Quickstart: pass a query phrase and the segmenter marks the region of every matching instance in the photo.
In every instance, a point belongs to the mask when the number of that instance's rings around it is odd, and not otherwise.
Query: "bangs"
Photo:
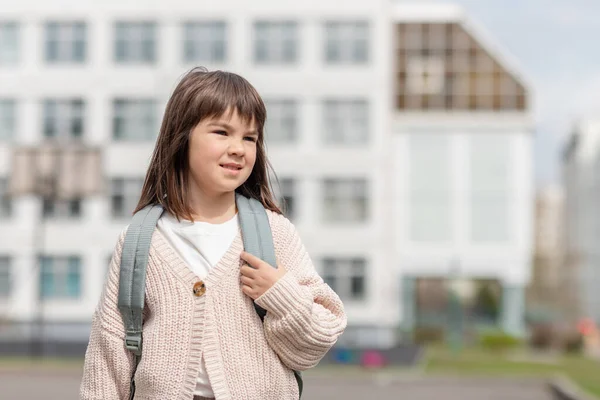
[[[205,72],[204,83],[198,88],[198,92],[193,95],[192,105],[189,109],[194,115],[191,116],[197,123],[208,118],[217,118],[224,117],[229,118],[236,111],[244,123],[250,124],[254,122],[259,133],[262,136],[264,124],[266,119],[266,111],[264,103],[255,88],[245,79],[238,75],[221,71]]]

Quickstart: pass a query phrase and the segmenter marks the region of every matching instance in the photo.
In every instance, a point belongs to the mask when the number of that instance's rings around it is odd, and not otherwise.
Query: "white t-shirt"
[[[231,245],[238,232],[238,221],[237,214],[230,220],[220,224],[213,224],[205,222],[183,220],[179,221],[172,215],[165,212],[158,221],[157,227],[161,233],[200,279],[205,279],[210,269],[218,263]],[[202,358],[194,396],[214,397],[207,373],[204,358]]]

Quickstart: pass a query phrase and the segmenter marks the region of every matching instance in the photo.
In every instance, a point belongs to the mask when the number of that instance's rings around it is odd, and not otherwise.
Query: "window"
[[[324,101],[323,109],[324,125],[323,139],[326,144],[347,145],[354,145],[367,144],[369,137],[369,128],[368,105],[366,100],[358,99],[354,100],[328,100]]]
[[[4,141],[8,141],[15,137],[16,106],[16,102],[12,99],[0,98],[0,142]]]
[[[324,179],[324,220],[327,222],[362,222],[367,220],[368,200],[367,181],[363,179],[343,178],[345,179]]]
[[[11,261],[10,257],[6,256],[0,256],[0,298],[6,298],[10,296],[11,292]]]
[[[82,99],[69,99],[65,100],[53,99],[47,99],[43,101],[44,137],[51,139],[53,138],[60,139],[71,139],[82,138],[84,131],[85,103]]]
[[[403,111],[450,111],[454,110],[487,111],[521,111],[526,110],[528,94],[519,78],[512,73],[469,33],[458,23],[402,23],[396,25],[395,31],[397,44],[396,61],[398,68],[396,75],[396,107]]]
[[[298,134],[298,105],[296,101],[291,99],[267,99],[265,102],[267,110],[267,119],[265,129],[265,137],[268,143],[287,144],[296,143]]]
[[[117,22],[115,26],[115,42],[114,55],[116,63],[154,63],[156,59],[156,24],[153,22]]]
[[[77,198],[75,199],[67,200],[47,199],[43,199],[42,204],[42,214],[45,218],[64,219],[72,218],[76,218],[81,216],[81,199]]]
[[[407,62],[406,69],[407,80],[406,85],[407,92],[411,94],[421,94],[434,95],[443,91],[444,87],[445,72],[443,60],[439,57],[431,56],[424,57],[414,56]]]
[[[447,314],[449,309],[449,280],[445,278],[430,277],[424,278],[416,278],[414,284],[414,289],[411,297],[409,301],[413,302],[415,322],[419,326],[436,326],[444,323],[447,318]]]
[[[41,288],[41,297],[44,299],[75,299],[80,297],[81,291],[81,258],[76,256],[60,257],[41,256],[40,282]]]
[[[0,22],[0,66],[5,65],[13,65],[17,63],[19,58],[19,25],[15,22]]]
[[[323,265],[322,276],[324,280],[338,295],[344,301],[352,301],[363,300],[366,296],[366,260],[363,258],[323,258]]]
[[[82,22],[50,22],[45,24],[45,58],[48,63],[83,63],[86,58],[87,25]]]
[[[369,33],[368,22],[327,22],[325,25],[325,59],[328,64],[363,64],[367,62],[369,57]]]
[[[283,207],[284,215],[291,220],[293,219],[296,213],[296,183],[295,179],[291,178],[283,178],[279,180],[279,185],[275,185],[274,194],[278,201]]]
[[[291,64],[296,62],[298,57],[298,52],[297,23],[290,21],[275,22],[263,21],[255,22],[254,28],[255,36],[254,61],[260,64]]]
[[[470,146],[471,216],[471,239],[475,242],[507,242],[510,238],[511,226],[510,199],[509,195],[512,191],[510,187],[510,179],[511,175],[510,168],[511,161],[510,144],[510,137],[501,134],[491,135],[473,135],[470,139]]]
[[[185,62],[199,62],[216,63],[225,61],[226,53],[226,26],[225,22],[219,21],[214,21],[210,22],[188,22],[184,24],[184,58]]]
[[[143,184],[143,178],[114,178],[111,182],[111,212],[113,218],[123,218],[131,216],[139,200]]]
[[[8,194],[8,178],[0,178],[0,219],[4,218],[8,218],[11,214],[12,210],[12,203]]]
[[[141,141],[154,140],[157,135],[156,128],[157,124],[156,117],[156,104],[154,100],[148,99],[116,99],[113,103],[113,139],[118,140]]]
[[[451,240],[453,236],[452,219],[452,195],[450,161],[451,152],[449,136],[442,134],[431,134],[422,133],[411,135],[409,139],[409,171],[410,237],[413,241],[422,242],[446,242]]]

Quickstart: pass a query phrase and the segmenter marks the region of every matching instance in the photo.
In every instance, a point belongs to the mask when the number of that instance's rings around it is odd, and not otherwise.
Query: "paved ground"
[[[544,383],[540,381],[477,380],[462,380],[434,378],[390,379],[381,378],[377,379],[332,379],[314,378],[307,381],[304,399],[311,400],[348,399],[370,399],[374,400],[385,399],[414,400],[548,400],[552,399]]]
[[[382,376],[376,377],[363,376],[343,377],[327,377],[310,373],[305,379],[305,394],[302,400],[329,400],[333,399],[348,400],[370,399],[375,400],[395,399],[406,400],[533,400],[550,400],[551,398],[543,382],[535,380],[500,380],[492,379],[478,380],[474,379],[458,380],[447,378],[391,377]],[[76,400],[80,381],[79,372],[59,370],[60,371],[28,372],[0,372],[0,400]]]

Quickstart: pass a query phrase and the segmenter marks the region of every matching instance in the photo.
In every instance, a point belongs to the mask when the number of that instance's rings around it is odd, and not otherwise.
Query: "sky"
[[[536,186],[540,188],[550,184],[561,183],[561,152],[566,140],[573,130],[576,123],[583,118],[600,117],[600,0],[436,0],[432,3],[449,3],[461,5],[467,12],[468,16],[484,29],[501,48],[511,54],[518,67],[533,90],[533,115],[535,123],[535,170]]]

